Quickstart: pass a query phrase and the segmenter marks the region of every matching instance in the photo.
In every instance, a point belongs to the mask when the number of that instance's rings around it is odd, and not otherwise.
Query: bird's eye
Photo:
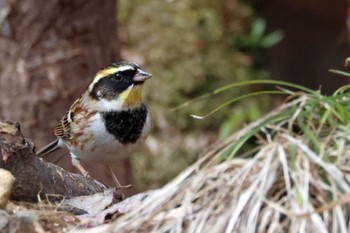
[[[117,73],[112,76],[112,80],[117,81],[119,82],[123,80],[123,76],[121,74]]]

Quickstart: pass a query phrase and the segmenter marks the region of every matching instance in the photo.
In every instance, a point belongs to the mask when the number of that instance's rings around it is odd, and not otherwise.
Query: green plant
[[[236,40],[235,43],[237,47],[245,51],[254,51],[269,48],[276,45],[277,44],[283,39],[283,33],[279,30],[266,34],[266,22],[263,18],[258,18],[252,23],[250,31],[248,33],[240,35]]]

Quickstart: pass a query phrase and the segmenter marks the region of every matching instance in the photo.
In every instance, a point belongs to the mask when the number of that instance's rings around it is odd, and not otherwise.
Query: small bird
[[[151,114],[142,99],[142,88],[145,81],[151,78],[151,74],[147,73],[136,64],[128,62],[119,62],[111,64],[97,72],[96,76],[83,94],[72,105],[69,110],[58,123],[54,131],[57,139],[38,151],[37,155],[43,157],[60,148],[66,149],[70,154],[72,165],[76,167],[85,177],[89,174],[82,166],[79,161],[81,160],[99,163],[106,164],[111,173],[117,188],[123,188],[108,163],[127,157],[132,148],[141,144],[146,139],[150,132],[151,126]]]

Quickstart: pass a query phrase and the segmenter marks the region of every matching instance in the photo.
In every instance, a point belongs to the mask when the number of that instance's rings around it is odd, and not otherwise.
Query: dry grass
[[[111,224],[93,229],[91,232],[104,232],[108,230],[115,232],[350,232],[350,186],[349,181],[350,139],[348,119],[349,99],[347,95],[340,92],[333,96],[326,97],[315,92],[310,94],[294,94],[294,99],[257,121],[249,125],[215,146],[198,161],[165,186],[143,202],[139,208],[121,217]]]

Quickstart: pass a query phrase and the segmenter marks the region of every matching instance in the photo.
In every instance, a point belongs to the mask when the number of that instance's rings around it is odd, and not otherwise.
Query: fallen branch
[[[35,202],[40,199],[59,200],[65,197],[70,197],[87,195],[91,195],[99,192],[103,192],[106,188],[105,186],[91,178],[85,177],[79,174],[72,174],[53,164],[42,161],[35,153],[33,143],[29,140],[24,138],[21,133],[19,123],[5,122],[0,122],[0,167],[10,171],[16,179],[11,195],[11,199],[15,200]]]

